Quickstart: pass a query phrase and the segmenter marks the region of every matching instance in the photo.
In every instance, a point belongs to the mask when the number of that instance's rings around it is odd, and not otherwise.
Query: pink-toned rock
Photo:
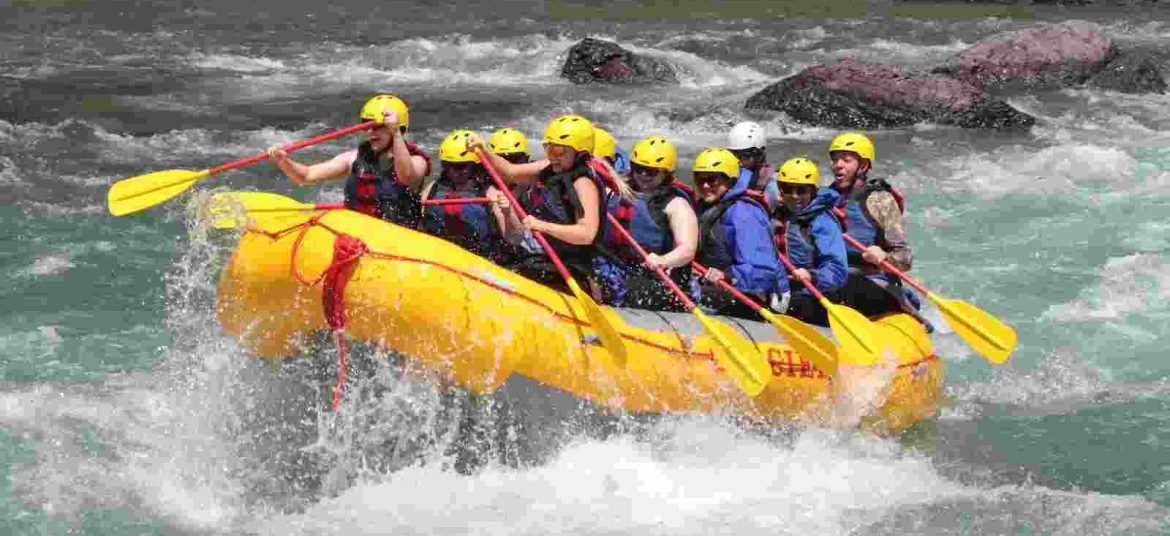
[[[851,128],[897,127],[926,122],[955,125],[972,128],[1009,128],[1030,127],[1035,119],[1015,109],[1000,100],[989,97],[978,87],[947,76],[907,74],[899,66],[842,62],[835,64],[814,66],[768,87],[749,98],[745,107],[780,110],[800,121],[818,125]]]
[[[1087,83],[1109,89],[1131,93],[1162,92],[1167,88],[1156,61],[1148,52],[1120,50],[1113,41],[1091,27],[1056,26],[1005,32],[983,39],[932,72],[954,77],[985,89],[1002,90],[1025,89],[1055,89],[1080,86]]]

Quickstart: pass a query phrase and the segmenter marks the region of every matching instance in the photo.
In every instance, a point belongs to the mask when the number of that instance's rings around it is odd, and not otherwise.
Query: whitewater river
[[[638,433],[564,432],[566,439],[528,463],[490,465],[469,477],[450,469],[442,437],[425,438],[453,403],[426,384],[386,377],[381,405],[318,428],[328,417],[285,411],[297,384],[249,358],[216,328],[213,290],[232,237],[207,231],[188,209],[190,196],[126,218],[106,214],[106,189],[117,179],[168,168],[200,169],[357,122],[355,110],[373,92],[395,91],[411,103],[412,137],[432,150],[451,128],[492,129],[511,124],[536,137],[554,114],[577,111],[608,127],[626,148],[645,134],[667,134],[679,145],[682,169],[701,148],[721,143],[731,123],[751,118],[767,126],[771,162],[802,154],[822,158],[834,130],[801,126],[780,113],[743,111],[748,95],[806,66],[843,57],[927,67],[1000,30],[1071,21],[1092,22],[1123,45],[1170,49],[1170,13],[1036,10],[1033,18],[893,19],[884,3],[863,18],[708,20],[674,7],[654,18],[593,20],[556,2],[321,2],[306,8],[279,1],[50,1],[3,2],[0,16],[0,534],[850,534],[1149,534],[1170,531],[1170,361],[1165,340],[1170,308],[1170,95],[1136,96],[1082,89],[1015,95],[1008,102],[1038,118],[1030,133],[998,133],[929,126],[875,131],[878,170],[906,192],[917,276],[940,292],[974,302],[1017,327],[1021,346],[1006,366],[992,367],[947,332],[935,337],[947,367],[946,400],[938,420],[915,437],[885,440],[826,430],[751,433],[716,419],[680,418],[641,423]],[[579,88],[557,77],[565,49],[586,35],[607,38],[681,67],[680,86]],[[337,201],[341,187],[294,188],[266,163],[206,181],[195,188],[265,189],[311,201]],[[366,463],[370,448],[389,439],[413,442],[417,456],[380,465]],[[354,143],[350,139],[305,150],[302,160],[326,157]]]

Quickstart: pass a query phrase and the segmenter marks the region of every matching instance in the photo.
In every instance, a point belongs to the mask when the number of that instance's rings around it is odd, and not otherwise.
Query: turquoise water
[[[451,404],[428,382],[386,376],[374,380],[382,398],[336,422],[291,403],[313,386],[250,359],[215,325],[213,289],[233,236],[208,231],[188,210],[189,196],[131,217],[113,218],[104,213],[107,185],[127,176],[169,168],[202,168],[351,123],[353,106],[370,92],[394,89],[411,100],[414,138],[431,148],[452,128],[515,125],[534,136],[553,113],[578,110],[606,125],[624,146],[647,134],[670,133],[680,147],[682,168],[701,147],[719,143],[730,123],[750,117],[769,128],[769,160],[822,153],[833,130],[799,126],[780,114],[745,114],[740,105],[749,93],[799,68],[843,55],[926,66],[995,31],[1067,19],[1094,21],[1123,44],[1168,49],[1170,26],[1157,16],[1130,12],[1109,18],[1073,9],[1039,14],[1041,20],[842,20],[565,21],[537,5],[498,8],[404,5],[398,16],[420,21],[410,29],[365,16],[374,3],[335,6],[309,17],[263,1],[254,5],[109,2],[106,6],[3,6],[0,96],[0,247],[0,534],[678,534],[1143,534],[1166,533],[1170,517],[1170,369],[1163,338],[1170,311],[1170,98],[1072,90],[1011,97],[1014,105],[1039,117],[1032,133],[1008,135],[923,126],[875,132],[880,170],[908,193],[916,276],[941,294],[970,301],[1016,326],[1021,346],[1005,366],[994,367],[965,347],[941,322],[935,345],[947,364],[947,402],[939,419],[897,442],[820,429],[763,438],[714,419],[663,419],[636,433],[600,436],[567,426],[557,437],[518,438],[519,450],[558,445],[520,467],[491,465],[470,477],[451,470],[434,428]],[[681,87],[668,89],[571,87],[556,78],[560,53],[585,34],[609,37],[687,68]],[[264,163],[196,186],[270,190],[308,200],[337,200],[339,187],[292,188]],[[374,454],[389,440],[415,453],[384,465]],[[305,161],[335,154],[341,143],[306,150]]]

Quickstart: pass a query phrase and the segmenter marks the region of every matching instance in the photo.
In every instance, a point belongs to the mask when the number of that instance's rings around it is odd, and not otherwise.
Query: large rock
[[[904,73],[899,66],[843,62],[838,64],[814,66],[768,87],[749,98],[745,107],[779,110],[800,121],[816,125],[863,129],[906,126],[922,122],[930,122],[973,128],[1026,128],[1034,124],[1034,118],[1013,108],[1001,100],[988,97],[980,88],[950,77],[935,75],[915,75]]]
[[[671,65],[663,61],[635,54],[612,42],[590,38],[586,38],[569,49],[561,71],[561,76],[577,84],[598,83],[615,83],[678,82],[677,73]]]
[[[1089,85],[1104,89],[1130,93],[1164,93],[1168,87],[1159,67],[1160,61],[1158,57],[1148,51],[1130,50],[1121,50],[1116,52],[1103,68],[1088,81]]]
[[[946,74],[984,88],[998,90],[1027,89],[1053,89],[1079,86],[1101,76],[1098,86],[1133,93],[1163,90],[1165,84],[1157,64],[1145,55],[1119,51],[1115,44],[1094,28],[1061,26],[1048,28],[1035,28],[1001,33],[980,41],[933,72]]]

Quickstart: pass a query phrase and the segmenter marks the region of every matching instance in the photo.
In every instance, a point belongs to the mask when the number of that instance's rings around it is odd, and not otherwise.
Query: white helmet
[[[762,126],[754,122],[740,122],[733,127],[728,135],[727,148],[733,150],[739,150],[757,148],[764,149],[766,145],[765,138],[765,132]]]

